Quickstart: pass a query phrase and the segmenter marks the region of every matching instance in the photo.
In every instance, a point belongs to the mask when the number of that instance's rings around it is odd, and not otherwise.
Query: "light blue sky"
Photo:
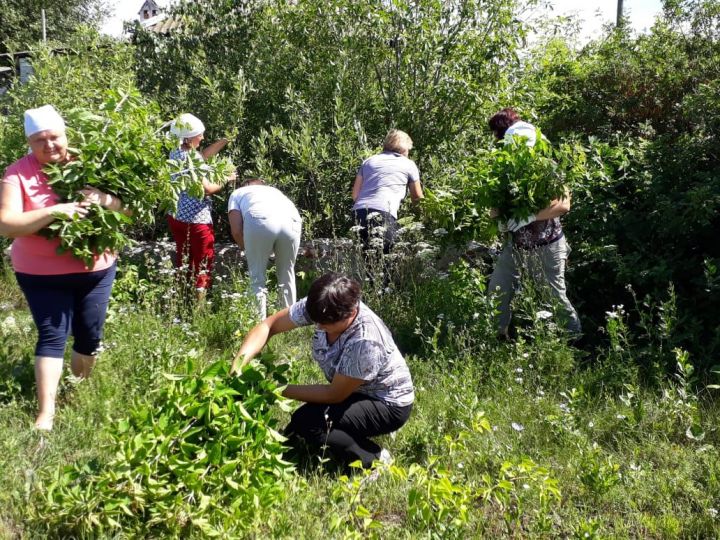
[[[552,14],[557,15],[577,14],[583,21],[583,37],[587,39],[597,34],[605,23],[615,21],[617,4],[616,0],[597,1],[593,0],[549,0],[553,7]],[[633,28],[640,32],[647,29],[652,25],[655,15],[661,11],[661,0],[624,0],[624,9]],[[108,0],[107,2],[115,11],[114,16],[110,18],[104,26],[103,32],[117,36],[121,34],[123,21],[137,18],[137,13],[145,0]],[[155,0],[161,7],[170,4],[173,0]]]

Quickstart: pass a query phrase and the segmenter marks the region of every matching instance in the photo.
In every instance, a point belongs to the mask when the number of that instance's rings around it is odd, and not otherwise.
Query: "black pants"
[[[392,406],[359,393],[353,393],[343,402],[331,405],[306,403],[295,411],[285,431],[291,445],[297,447],[298,438],[315,451],[326,445],[335,458],[345,464],[360,460],[365,468],[370,467],[373,461],[379,457],[380,446],[368,438],[373,436],[390,433],[397,430],[407,422],[412,409],[412,405],[402,407]]]
[[[356,224],[360,226],[359,234],[365,249],[371,248],[370,241],[373,238],[382,238],[383,244],[383,254],[388,254],[394,245],[398,229],[396,218],[387,212],[371,209],[356,209],[354,215]],[[385,227],[382,233],[375,234],[373,230],[377,227]],[[373,216],[368,218],[369,213]]]

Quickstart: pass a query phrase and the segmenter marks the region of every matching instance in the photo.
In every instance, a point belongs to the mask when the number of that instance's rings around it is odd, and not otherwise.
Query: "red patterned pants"
[[[212,224],[203,224],[187,223],[176,220],[173,216],[167,216],[169,226],[176,243],[176,267],[182,267],[184,263],[189,266],[190,273],[195,281],[195,288],[207,289],[211,284],[211,274],[214,263],[214,230]]]

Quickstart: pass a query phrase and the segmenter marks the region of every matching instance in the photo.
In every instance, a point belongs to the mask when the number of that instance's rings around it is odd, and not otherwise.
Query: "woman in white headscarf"
[[[211,282],[211,274],[214,263],[214,231],[211,213],[212,204],[210,196],[219,192],[223,186],[203,180],[205,197],[201,199],[192,198],[184,192],[180,195],[176,215],[168,215],[168,223],[176,243],[176,263],[178,268],[187,263],[194,281],[194,285],[199,298],[203,297]],[[202,159],[206,159],[216,154],[228,144],[227,139],[219,139],[201,151],[197,150],[204,138],[205,127],[201,120],[188,112],[179,116],[171,125],[171,131],[180,141],[180,146],[170,153],[170,159],[184,161],[191,152]]]
[[[64,120],[51,105],[25,111],[25,133],[31,152],[8,167],[0,183],[0,235],[14,239],[11,250],[11,259],[17,280],[26,298],[38,331],[38,339],[35,350],[35,371],[39,409],[34,427],[43,430],[52,430],[55,411],[55,398],[63,367],[63,359],[67,338],[71,332],[74,339],[71,360],[71,371],[77,377],[85,378],[90,375],[100,348],[106,312],[116,268],[116,255],[109,251],[95,254],[92,269],[70,253],[58,254],[59,239],[49,239],[37,234],[56,219],[58,215],[84,217],[90,204],[98,204],[117,211],[122,210],[122,200],[93,188],[83,189],[84,201],[63,203],[48,183],[43,167],[49,163],[63,163],[69,159]]]

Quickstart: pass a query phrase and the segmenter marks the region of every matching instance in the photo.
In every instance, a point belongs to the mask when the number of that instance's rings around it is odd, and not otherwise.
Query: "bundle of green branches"
[[[79,192],[86,187],[94,187],[123,201],[124,211],[115,211],[94,204],[85,218],[61,216],[41,232],[47,237],[60,239],[60,252],[69,251],[92,268],[94,255],[107,250],[116,251],[132,243],[127,233],[128,228],[137,223],[152,223],[156,215],[174,211],[180,192],[185,191],[193,197],[202,198],[204,194],[202,183],[203,178],[215,183],[224,183],[232,170],[232,164],[225,160],[205,161],[190,155],[184,163],[167,160],[168,153],[176,142],[160,133],[164,124],[156,106],[145,101],[137,90],[109,90],[105,101],[97,112],[80,109],[68,111],[65,116],[68,127],[70,161],[60,164],[50,164],[45,169],[49,177],[49,183],[63,202],[80,201],[84,196]]]
[[[242,531],[258,516],[284,499],[284,482],[293,468],[283,457],[285,439],[277,430],[275,404],[287,409],[289,404],[281,397],[281,387],[286,384],[286,364],[277,364],[273,353],[265,353],[238,376],[229,376],[229,362],[217,361],[199,373],[189,357],[184,374],[167,375],[171,383],[150,396],[151,400],[139,403],[109,431],[111,439],[107,462],[76,463],[59,469],[47,480],[46,489],[38,493],[40,499],[34,519],[60,536],[95,537],[125,535],[131,537],[243,537]]]
[[[448,239],[455,243],[463,243],[471,240],[491,242],[498,235],[498,223],[512,219],[522,220],[548,206],[552,200],[561,198],[571,191],[573,185],[586,174],[586,158],[584,149],[578,144],[568,143],[552,146],[537,129],[536,144],[528,146],[526,137],[516,136],[510,141],[504,141],[489,150],[481,150],[467,162],[454,179],[451,185],[430,191],[424,204],[428,217],[449,232]],[[490,208],[497,210],[497,219],[489,219]]]

